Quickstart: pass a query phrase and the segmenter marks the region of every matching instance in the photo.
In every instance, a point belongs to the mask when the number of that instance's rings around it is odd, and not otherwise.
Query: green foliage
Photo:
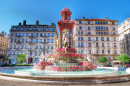
[[[10,60],[7,58],[11,56],[8,54],[9,55],[5,55],[3,59],[6,61]]]
[[[26,56],[23,52],[22,54],[18,54],[16,58],[18,63],[21,64],[26,62]]]
[[[128,62],[130,61],[130,57],[125,54],[121,54],[120,57],[116,57],[117,60],[123,62],[123,63]]]
[[[107,62],[107,58],[106,57],[102,57],[98,59],[98,63],[100,63]]]
[[[86,58],[84,58],[84,61],[88,61],[88,59]]]
[[[33,66],[30,64],[19,64],[16,66]]]

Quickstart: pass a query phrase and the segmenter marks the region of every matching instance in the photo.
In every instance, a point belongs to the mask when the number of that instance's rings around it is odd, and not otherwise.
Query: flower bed
[[[58,72],[67,71],[89,71],[94,70],[98,67],[94,66],[89,68],[88,67],[80,66],[54,66],[50,65],[52,66],[49,65],[45,67],[45,70],[50,71],[60,71]]]

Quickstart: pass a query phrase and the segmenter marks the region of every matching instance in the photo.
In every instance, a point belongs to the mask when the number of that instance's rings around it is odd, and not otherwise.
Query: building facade
[[[0,32],[0,55],[2,56],[7,55],[8,51],[9,39],[8,35],[5,33],[4,34],[4,30],[1,34]]]
[[[120,52],[119,43],[118,27],[117,22],[119,21],[115,20],[108,20],[108,18],[104,19],[96,19],[90,18],[92,19],[85,19],[84,17],[81,19],[76,19],[75,22],[74,34],[75,42],[75,47],[78,51],[78,53],[82,53],[86,55],[90,54],[93,58],[94,63],[97,64],[98,64],[98,60],[99,58],[104,56],[107,57],[108,61],[107,60],[106,65],[113,65],[114,61],[115,61],[117,56],[119,56]]]
[[[120,45],[121,54],[124,53],[130,56],[130,18],[127,19],[122,23],[118,26],[119,37]]]
[[[10,58],[12,63],[15,62],[16,62],[16,58],[14,58],[18,55],[16,54],[25,53],[26,55],[26,63],[30,64],[31,63],[37,63],[39,60],[39,56],[42,54],[46,54],[44,55],[51,53],[53,53],[53,51],[55,48],[56,42],[55,44],[57,37],[57,32],[56,27],[54,23],[51,24],[53,25],[39,25],[39,21],[36,21],[36,25],[27,25],[25,20],[24,19],[23,26],[20,22],[19,25],[13,26],[11,27],[10,34],[10,38],[9,49],[8,53],[10,54]]]

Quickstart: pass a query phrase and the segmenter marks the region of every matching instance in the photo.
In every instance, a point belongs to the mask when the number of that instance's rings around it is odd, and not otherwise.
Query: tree
[[[105,66],[105,62],[107,62],[107,58],[106,57],[102,57],[98,59],[98,63],[100,63],[104,66]]]
[[[18,54],[16,58],[18,63],[21,64],[26,62],[26,56],[23,52],[22,54]]]
[[[125,65],[125,62],[129,62],[130,61],[130,57],[129,56],[125,54],[121,54],[120,57],[116,57],[117,60],[120,61]]]
[[[10,57],[9,53],[8,55],[5,55],[3,59],[6,61],[10,60],[9,59],[8,57]]]

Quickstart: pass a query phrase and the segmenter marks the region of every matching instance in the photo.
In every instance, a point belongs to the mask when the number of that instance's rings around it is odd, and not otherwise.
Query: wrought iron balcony
[[[18,44],[19,44],[23,43],[20,41],[15,42]]]
[[[36,36],[29,36],[29,38],[36,38]]]

